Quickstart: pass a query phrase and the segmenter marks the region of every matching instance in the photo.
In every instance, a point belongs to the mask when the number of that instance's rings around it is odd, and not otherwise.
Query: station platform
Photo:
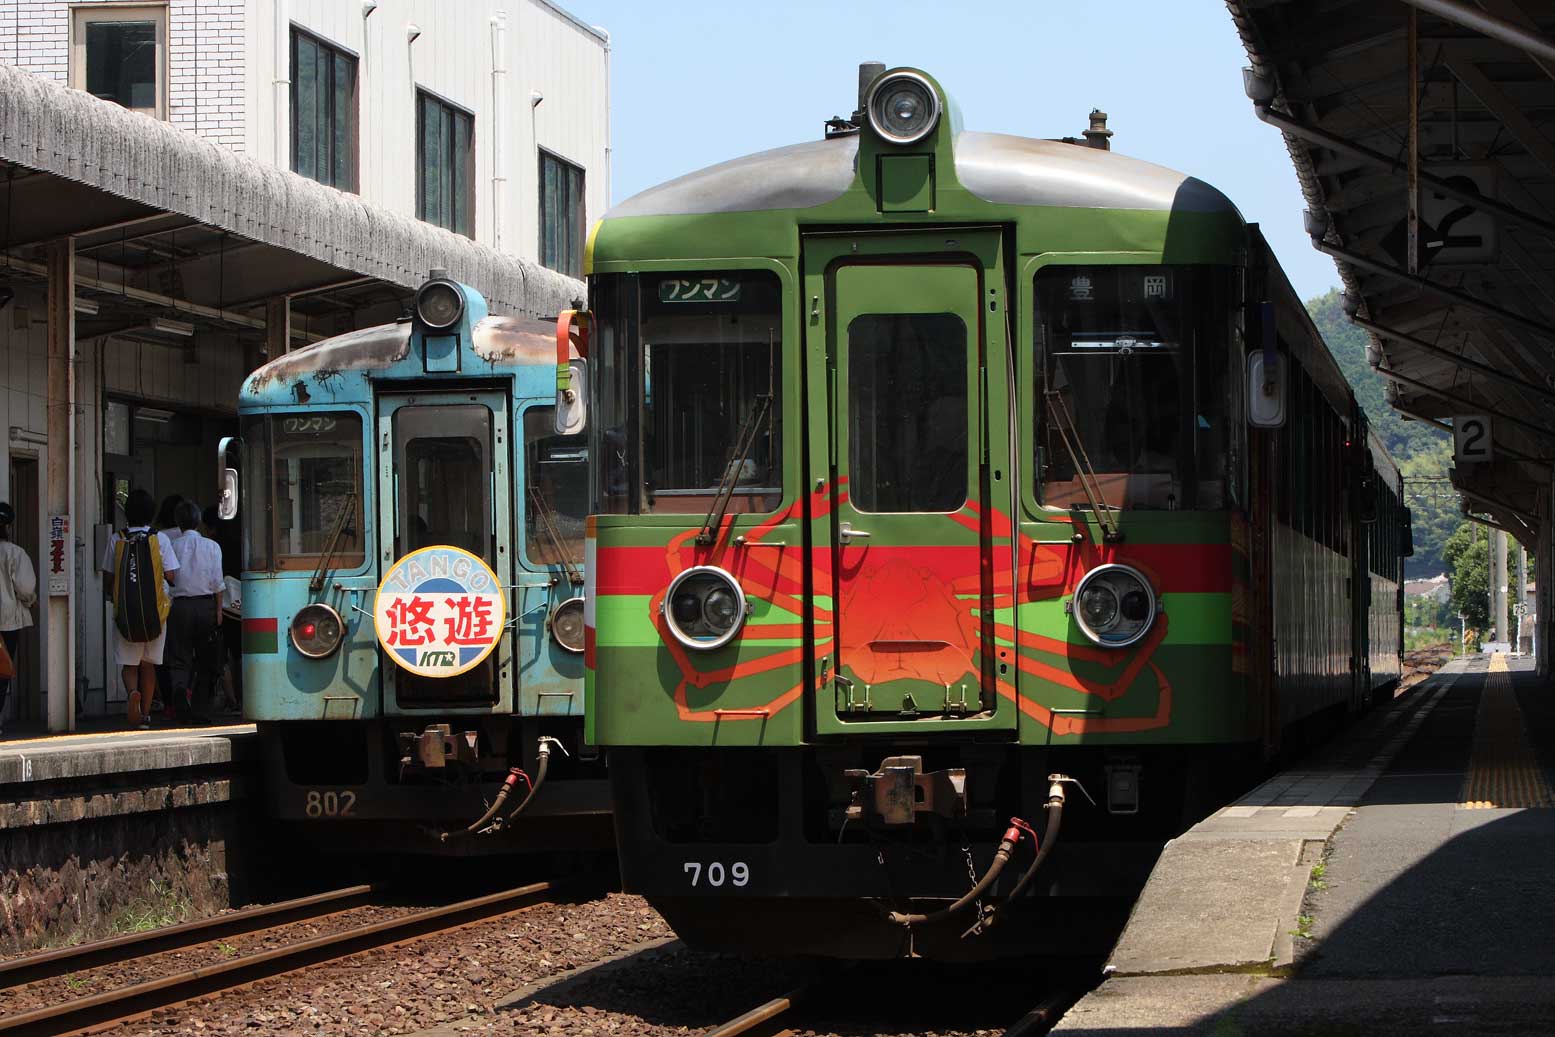
[[[110,730],[0,740],[0,830],[226,801],[234,797],[231,771],[251,758],[255,728],[251,723],[183,728]]]
[[[1555,686],[1534,674],[1532,660],[1495,656],[1456,661],[1366,718],[1306,763],[1271,779],[1168,844],[1108,964],[1109,977],[1070,1011],[1053,1032],[1066,1035],[1289,1034],[1412,1034],[1448,1026],[1461,1033],[1544,1034],[1555,1032],[1555,898],[1550,885],[1555,843]]]

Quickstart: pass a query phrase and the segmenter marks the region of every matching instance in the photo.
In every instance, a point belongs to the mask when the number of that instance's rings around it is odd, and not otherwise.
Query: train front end
[[[607,749],[623,883],[648,897],[684,938],[711,946],[858,957],[1097,952],[1107,945],[1165,840],[1183,830],[1243,761],[1258,759],[1281,718],[1354,695],[1355,679],[1341,670],[1354,624],[1339,615],[1286,666],[1308,682],[1275,702],[1272,661],[1278,519],[1252,490],[1271,475],[1275,430],[1249,426],[1250,353],[1302,363],[1299,336],[1261,316],[1269,274],[1259,241],[1222,194],[1193,178],[1079,143],[962,131],[940,85],[918,69],[864,68],[856,116],[828,122],[826,139],[731,161],[662,185],[615,207],[591,234],[590,487],[586,621],[589,740]],[[1344,503],[1336,490],[1323,519],[1330,547],[1289,563],[1314,584],[1355,575],[1337,549]],[[1303,425],[1307,456],[1340,449],[1330,430]]]
[[[324,340],[271,361],[248,377],[241,394],[240,518],[246,536],[242,595],[244,712],[259,727],[270,816],[299,826],[309,846],[418,854],[506,852],[609,845],[608,799],[602,764],[583,742],[581,559],[587,448],[579,435],[558,435],[553,410],[555,326],[538,320],[490,316],[482,295],[434,270],[409,319]]]

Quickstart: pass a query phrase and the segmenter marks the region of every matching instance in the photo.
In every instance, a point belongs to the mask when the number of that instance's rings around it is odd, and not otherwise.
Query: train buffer
[[[1453,662],[1296,767],[1278,775],[1169,843],[1110,959],[1108,978],[1068,1014],[1053,1033],[1419,1034],[1451,1025],[1457,1033],[1555,1033],[1555,914],[1550,891],[1550,861],[1555,858],[1555,691],[1529,660],[1497,655]]]

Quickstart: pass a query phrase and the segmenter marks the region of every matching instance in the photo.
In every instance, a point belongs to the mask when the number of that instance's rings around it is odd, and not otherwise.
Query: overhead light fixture
[[[77,314],[87,316],[98,316],[100,309],[99,303],[94,300],[81,298],[78,297],[74,299],[74,309]]]
[[[135,412],[136,419],[161,424],[167,423],[174,415],[172,411],[149,407],[136,407]]]
[[[194,336],[195,327],[192,323],[163,317],[152,317],[148,322],[148,329],[162,334],[186,338]]]

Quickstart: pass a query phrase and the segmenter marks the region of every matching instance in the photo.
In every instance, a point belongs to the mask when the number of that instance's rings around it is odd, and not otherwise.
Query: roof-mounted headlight
[[[716,649],[729,643],[741,630],[746,616],[746,599],[738,582],[731,574],[715,566],[697,566],[681,572],[670,584],[661,609],[673,636],[686,647],[701,650]]]
[[[933,131],[941,115],[941,104],[937,93],[923,76],[914,72],[903,71],[889,74],[878,80],[870,90],[866,108],[870,123],[875,132],[891,143],[905,145],[920,141]]]
[[[1108,647],[1125,647],[1139,641],[1150,629],[1157,612],[1157,598],[1147,579],[1132,567],[1119,564],[1106,564],[1093,569],[1079,583],[1072,602],[1072,612],[1081,631],[1096,644]]]
[[[427,328],[434,331],[444,331],[457,325],[463,315],[465,307],[464,295],[457,283],[447,278],[442,270],[433,270],[433,277],[418,289],[415,300],[415,311],[417,319]]]

